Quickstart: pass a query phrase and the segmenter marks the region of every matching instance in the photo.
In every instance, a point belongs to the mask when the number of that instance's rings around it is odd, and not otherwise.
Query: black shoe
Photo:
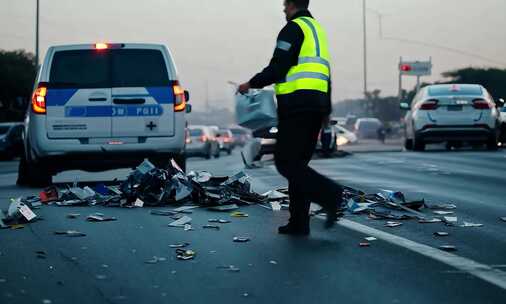
[[[338,219],[342,214],[342,191],[339,191],[337,197],[337,201],[334,202],[330,204],[324,208],[327,215],[326,220],[324,226],[325,229],[329,229],[333,227],[337,221]],[[339,210],[339,215],[338,213]]]
[[[289,235],[302,236],[306,236],[310,234],[310,232],[309,225],[297,225],[290,223],[288,223],[288,224],[284,226],[280,226],[278,229],[278,233],[281,234]]]

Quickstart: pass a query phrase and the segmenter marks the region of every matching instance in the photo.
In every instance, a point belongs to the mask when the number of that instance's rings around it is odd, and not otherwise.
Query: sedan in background
[[[359,118],[356,122],[354,126],[354,130],[356,135],[359,139],[377,139],[378,137],[378,131],[385,127],[384,126],[383,124],[379,119],[375,118]]]
[[[217,132],[216,136],[219,146],[220,151],[224,151],[229,155],[231,154],[234,147],[234,139],[233,135],[231,131],[227,129],[221,129]]]
[[[199,156],[204,158],[209,159],[213,156],[216,158],[218,158],[220,154],[219,144],[216,138],[214,131],[210,127],[204,126],[188,126],[189,136],[186,142],[186,156]]]
[[[405,137],[405,146],[407,150],[424,151],[426,144],[447,142],[447,147],[460,146],[464,143],[473,145],[486,144],[488,150],[497,150],[500,124],[499,112],[496,104],[487,90],[482,85],[464,84],[445,84],[441,85],[432,85],[421,89],[414,98],[411,105],[401,104],[402,109],[408,110],[405,119],[406,124]]]
[[[15,157],[20,155],[23,151],[23,138],[22,140],[23,124],[21,123],[0,123],[0,159],[11,159]]]

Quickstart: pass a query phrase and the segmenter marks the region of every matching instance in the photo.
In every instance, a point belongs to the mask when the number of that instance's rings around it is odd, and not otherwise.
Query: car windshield
[[[238,129],[231,129],[232,134],[235,135],[242,135],[246,133],[244,130]]]
[[[478,96],[482,95],[482,91],[481,87],[477,86],[471,86],[469,85],[465,86],[461,86],[457,85],[453,86],[449,85],[450,86],[439,86],[429,87],[428,91],[430,96],[451,96],[455,95],[464,96]]]
[[[61,51],[55,53],[52,63],[50,75],[50,83],[52,87],[90,88],[119,87],[152,87],[169,86],[169,81],[165,61],[161,52],[157,50],[131,49],[121,49],[102,52],[94,50],[83,50]]]
[[[203,131],[200,129],[192,129],[189,131],[191,136],[194,137],[202,136],[203,135]]]
[[[380,123],[379,123],[375,121],[362,121],[361,123],[360,121],[359,128],[362,129],[378,129],[376,128],[380,127]]]
[[[6,126],[0,126],[0,135],[4,135],[5,134],[9,131],[10,127]]]

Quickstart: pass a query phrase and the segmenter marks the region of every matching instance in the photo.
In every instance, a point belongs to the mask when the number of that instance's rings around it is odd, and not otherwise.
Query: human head
[[[310,0],[285,0],[284,3],[284,12],[286,16],[287,21],[291,19],[298,11],[308,9]]]

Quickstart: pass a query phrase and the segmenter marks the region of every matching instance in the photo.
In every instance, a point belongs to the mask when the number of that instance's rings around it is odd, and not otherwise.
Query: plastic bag
[[[252,90],[251,93],[245,94],[247,95],[236,94],[235,98],[236,104],[236,115],[237,123],[241,126],[253,130],[272,127],[277,125],[277,109],[274,96],[274,92],[269,90]]]

